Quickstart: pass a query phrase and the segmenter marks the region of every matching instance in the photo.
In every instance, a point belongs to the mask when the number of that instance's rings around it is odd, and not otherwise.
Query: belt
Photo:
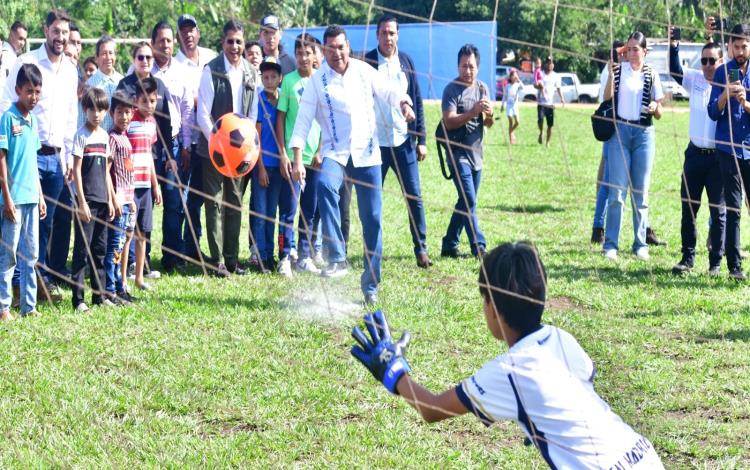
[[[699,154],[708,156],[715,155],[716,151],[716,149],[698,147],[691,142],[689,144],[689,148],[693,151],[699,153]]]
[[[54,155],[60,153],[61,149],[60,147],[55,147],[43,144],[37,153],[38,155],[47,156]]]
[[[641,125],[641,120],[629,120],[621,118],[619,116],[616,118],[616,122],[621,123],[625,123],[633,125]]]

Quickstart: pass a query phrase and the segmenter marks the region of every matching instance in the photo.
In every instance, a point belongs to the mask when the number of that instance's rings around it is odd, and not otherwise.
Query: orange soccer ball
[[[234,113],[227,113],[218,119],[214,124],[208,144],[209,156],[215,168],[222,174],[231,178],[241,177],[250,172],[257,162],[259,155],[259,145],[257,133],[250,119]]]

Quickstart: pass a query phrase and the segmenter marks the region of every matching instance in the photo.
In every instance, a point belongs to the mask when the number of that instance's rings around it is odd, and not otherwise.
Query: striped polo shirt
[[[144,117],[139,111],[136,111],[127,131],[127,136],[132,147],[132,152],[131,154],[133,165],[134,188],[151,188],[151,173],[153,166],[153,161],[152,146],[157,142],[157,131],[156,122],[153,116]]]
[[[113,128],[109,134],[109,140],[112,156],[111,176],[115,192],[116,199],[119,205],[129,204],[134,202],[134,176],[133,171],[134,167],[131,155],[132,151],[132,146],[126,133],[117,131]]]

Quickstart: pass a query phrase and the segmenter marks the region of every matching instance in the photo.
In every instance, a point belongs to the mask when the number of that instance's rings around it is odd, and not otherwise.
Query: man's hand
[[[406,102],[402,102],[401,105],[401,111],[407,123],[409,123],[413,122],[416,118],[415,114],[411,106]]]
[[[5,203],[3,210],[3,216],[11,222],[15,224],[16,220],[17,210],[14,203],[9,196],[8,199]]]
[[[154,204],[159,205],[163,204],[162,203],[162,193],[160,188],[157,184],[156,188],[152,187],[152,191],[154,196]]]
[[[302,162],[295,162],[291,167],[291,176],[294,181],[301,182],[305,180],[306,176],[306,168]]]
[[[79,205],[79,212],[81,220],[85,223],[89,223],[90,222],[92,218],[90,209],[86,201],[84,199]]]
[[[417,155],[417,161],[422,162],[420,161],[424,161],[427,155],[427,149],[426,145],[422,144],[418,144],[417,147],[416,151]]]
[[[47,214],[47,207],[46,202],[43,195],[40,194],[40,200],[38,205],[39,215],[39,219],[42,220],[46,218]]]
[[[292,176],[292,164],[286,156],[282,154],[280,164],[280,174],[284,180],[289,181]]]
[[[191,153],[189,149],[184,147],[181,151],[181,159],[180,166],[183,172],[187,173],[190,169],[191,163]]]
[[[352,331],[352,336],[358,343],[351,348],[351,354],[366,367],[377,380],[383,383],[387,390],[394,394],[398,394],[397,385],[400,378],[411,370],[404,356],[411,337],[408,332],[404,332],[398,342],[394,343],[384,314],[379,310],[374,313],[365,315],[363,320],[370,335],[369,339],[359,327],[355,326]]]
[[[73,181],[73,170],[74,169],[70,168],[65,171],[65,182],[69,182],[68,183]]]

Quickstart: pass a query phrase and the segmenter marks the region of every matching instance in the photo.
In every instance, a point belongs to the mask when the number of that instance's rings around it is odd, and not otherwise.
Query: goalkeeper
[[[477,372],[456,386],[436,395],[421,386],[409,376],[410,368],[404,356],[410,337],[406,332],[398,342],[392,339],[385,315],[379,311],[364,317],[370,339],[356,326],[351,333],[357,342],[350,352],[392,393],[403,396],[429,423],[472,412],[487,426],[499,420],[515,420],[551,468],[662,469],[662,464],[650,442],[623,422],[595,392],[593,386],[595,368],[590,358],[570,334],[558,328],[541,323],[546,293],[546,272],[535,248],[527,242],[501,244],[484,257],[479,277],[480,292],[484,301],[484,313],[488,328],[494,337],[507,343],[509,350],[488,362]]]

